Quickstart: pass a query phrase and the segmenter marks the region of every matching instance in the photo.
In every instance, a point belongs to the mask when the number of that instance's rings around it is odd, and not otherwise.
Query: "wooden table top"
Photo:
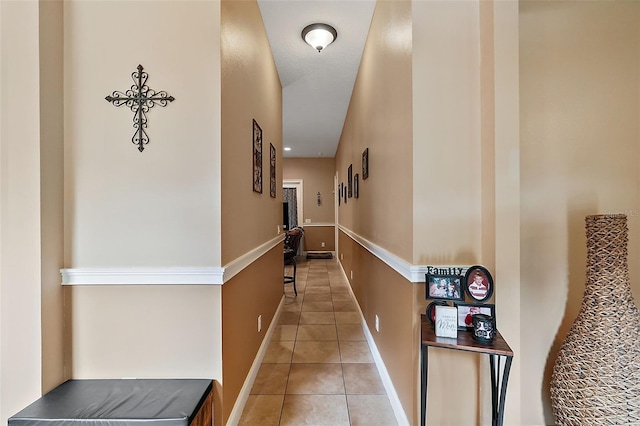
[[[425,314],[421,314],[421,341],[422,345],[474,352],[497,355],[513,356],[513,352],[498,330],[492,343],[488,344],[479,342],[473,339],[472,332],[466,331],[458,330],[457,338],[436,337],[434,328],[430,321],[428,321]]]

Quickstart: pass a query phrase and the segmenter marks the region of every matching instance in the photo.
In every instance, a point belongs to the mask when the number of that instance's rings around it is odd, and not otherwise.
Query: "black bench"
[[[152,425],[156,424],[166,426],[210,426],[212,422],[212,380],[202,379],[100,379],[96,380],[69,380],[52,390],[12,417],[8,421],[8,426],[41,426],[52,425],[95,426]]]

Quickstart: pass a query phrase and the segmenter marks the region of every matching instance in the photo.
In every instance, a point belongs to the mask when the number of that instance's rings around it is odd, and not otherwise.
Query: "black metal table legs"
[[[492,397],[492,426],[503,426],[504,409],[508,379],[513,357],[504,355],[505,361],[504,367],[501,373],[501,361],[502,355],[488,354],[490,361]],[[421,417],[420,424],[424,426],[426,423],[427,382],[428,366],[428,345],[421,345]]]

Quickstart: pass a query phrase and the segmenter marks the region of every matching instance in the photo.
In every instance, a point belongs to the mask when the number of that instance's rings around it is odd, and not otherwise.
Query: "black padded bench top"
[[[156,424],[166,426],[187,426],[196,415],[212,388],[212,379],[99,379],[97,380],[69,380],[46,394],[8,420],[9,426],[83,425],[100,426],[127,426]]]

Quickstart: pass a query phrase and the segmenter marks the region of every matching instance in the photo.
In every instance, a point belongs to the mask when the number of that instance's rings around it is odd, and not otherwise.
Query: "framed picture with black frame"
[[[426,292],[426,299],[433,299],[457,301],[464,301],[464,290],[462,286],[462,277],[458,275],[453,275],[425,274]]]
[[[353,175],[352,164],[350,164],[348,168],[347,176],[349,177],[347,179],[348,183],[348,198],[354,197],[353,196]]]
[[[277,189],[276,180],[276,150],[274,146],[270,142],[270,195],[272,198],[276,198],[276,187]]]
[[[362,155],[362,179],[365,180],[368,178],[369,174],[369,152],[367,147],[363,152]]]
[[[262,193],[262,147],[262,130],[255,119],[253,119],[253,191],[255,192]]]
[[[486,301],[492,296],[494,284],[493,279],[489,271],[484,267],[480,265],[475,265],[468,268],[464,278],[465,290],[469,296],[473,301],[480,302]]]
[[[354,176],[354,189],[353,187],[354,193],[354,198],[359,198],[359,175],[357,172]]]
[[[484,304],[462,303],[458,302],[453,304],[458,308],[458,330],[473,330],[472,316],[478,314],[485,314],[495,319],[495,304]]]

